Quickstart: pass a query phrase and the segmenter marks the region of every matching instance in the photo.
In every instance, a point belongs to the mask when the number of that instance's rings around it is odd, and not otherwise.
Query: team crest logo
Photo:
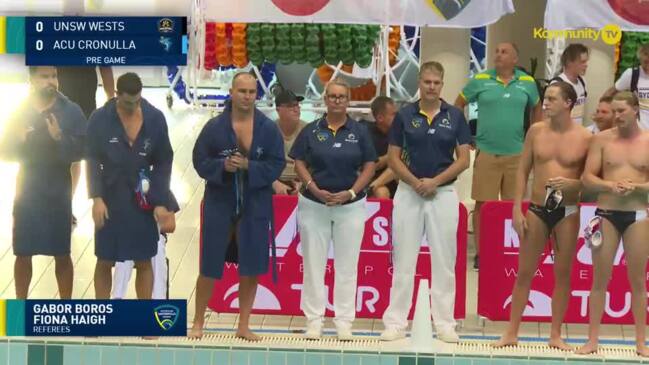
[[[146,152],[150,149],[151,145],[151,141],[150,138],[146,138],[148,139],[145,139],[143,146],[144,151]]]
[[[174,23],[171,19],[167,18],[163,18],[159,20],[158,25],[158,31],[162,33],[168,33],[173,31],[174,27]]]
[[[174,327],[179,316],[180,310],[175,306],[166,304],[154,308],[154,316],[158,325],[160,326],[160,328],[166,331]]]
[[[350,133],[345,140],[346,142],[351,143],[358,143],[358,141],[354,133]]]
[[[445,128],[449,128],[450,130],[451,126],[449,120],[447,118],[443,118],[440,123],[440,126]]]
[[[318,141],[322,142],[326,141],[329,137],[328,133],[324,132],[320,132],[316,134]]]
[[[421,127],[422,123],[420,119],[416,118],[414,119],[412,119],[411,123],[414,128],[418,128]]]

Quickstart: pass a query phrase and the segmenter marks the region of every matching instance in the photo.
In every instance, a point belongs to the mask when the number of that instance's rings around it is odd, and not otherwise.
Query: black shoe
[[[477,254],[474,258],[473,266],[473,270],[475,271],[479,271],[479,257]]]

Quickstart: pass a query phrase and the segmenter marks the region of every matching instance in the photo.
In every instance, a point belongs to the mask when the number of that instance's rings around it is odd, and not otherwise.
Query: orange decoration
[[[390,26],[390,32],[388,38],[388,44],[390,52],[388,57],[390,65],[394,65],[396,63],[400,44],[401,37],[400,26]]]
[[[230,50],[230,40],[227,33],[227,23],[216,23],[215,51],[216,51],[217,62],[222,66],[228,66],[232,65],[232,56]]]
[[[248,65],[249,62],[247,54],[246,37],[246,23],[232,23],[232,47],[231,51],[233,64],[238,68],[242,68]]]

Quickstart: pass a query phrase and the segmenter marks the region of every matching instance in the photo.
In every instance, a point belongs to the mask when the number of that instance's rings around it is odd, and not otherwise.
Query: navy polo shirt
[[[305,161],[311,173],[314,182],[321,189],[334,193],[351,189],[357,178],[363,165],[368,162],[373,162],[377,159],[372,140],[365,126],[348,117],[346,122],[334,133],[329,127],[325,118],[317,120],[304,127],[296,139],[288,156],[296,160]],[[320,201],[306,189],[304,196],[315,201]],[[364,192],[358,192],[356,200],[360,199],[364,196]]]
[[[412,173],[418,178],[433,178],[447,169],[454,161],[454,153],[456,146],[470,143],[471,139],[470,129],[461,110],[447,103],[442,101],[437,115],[432,119],[419,109],[419,101],[402,107],[395,117],[389,133],[390,144],[402,148],[402,159]],[[454,179],[444,185],[452,183]]]

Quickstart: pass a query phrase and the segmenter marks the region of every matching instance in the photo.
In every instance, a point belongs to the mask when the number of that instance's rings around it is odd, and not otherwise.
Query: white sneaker
[[[380,338],[380,340],[385,341],[393,341],[407,337],[406,336],[406,334],[404,330],[402,330],[394,328],[387,328],[381,333]]]
[[[354,338],[353,334],[351,330],[351,327],[344,326],[340,326],[338,327],[337,328],[337,336],[338,340],[343,341],[352,341]]]
[[[444,342],[449,343],[458,343],[460,339],[454,329],[449,329],[447,330],[439,331],[437,334],[437,339]]]
[[[305,338],[309,339],[316,340],[320,339],[322,335],[322,324],[320,320],[314,320],[308,322],[306,331],[305,332]]]

